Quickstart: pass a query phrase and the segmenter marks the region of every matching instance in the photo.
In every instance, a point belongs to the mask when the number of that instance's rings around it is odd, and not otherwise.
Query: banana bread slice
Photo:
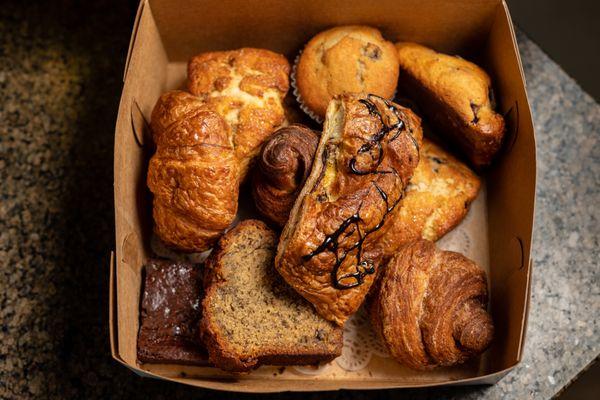
[[[342,329],[319,316],[310,304],[286,284],[274,268],[273,261],[277,244],[276,234],[263,223],[256,220],[245,220],[223,236],[207,261],[205,271],[205,297],[203,301],[203,315],[200,329],[212,363],[224,370],[238,372],[248,371],[264,364],[275,365],[311,364],[321,361],[329,361],[341,354],[343,340]]]

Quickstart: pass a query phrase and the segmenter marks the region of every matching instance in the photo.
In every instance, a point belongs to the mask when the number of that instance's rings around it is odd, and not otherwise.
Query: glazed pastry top
[[[385,259],[393,256],[396,251],[407,243],[421,238],[436,241],[460,223],[467,213],[471,203],[477,196],[480,186],[480,180],[476,174],[460,161],[428,139],[424,139],[421,148],[419,163],[401,201],[390,218],[389,226],[378,244],[382,249]]]
[[[191,93],[201,98],[214,110],[225,118],[231,128],[231,138],[240,166],[241,177],[245,176],[251,159],[258,154],[261,145],[275,129],[284,123],[285,117],[283,106],[283,99],[289,87],[289,77],[290,67],[286,57],[264,49],[244,48],[240,50],[204,53],[194,57],[188,62],[188,88]]]

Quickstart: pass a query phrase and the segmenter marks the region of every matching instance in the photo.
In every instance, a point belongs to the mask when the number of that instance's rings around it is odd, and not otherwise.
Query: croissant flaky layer
[[[480,186],[480,179],[464,164],[447,152],[429,140],[424,139],[421,148],[419,163],[409,184],[406,189],[404,197],[394,211],[390,219],[388,228],[378,244],[381,248],[385,258],[389,259],[399,248],[408,243],[421,238],[436,241],[459,224],[466,215],[470,204],[477,196]]]
[[[422,135],[419,118],[409,110],[376,96],[343,95],[330,102],[324,127],[310,175],[295,203],[281,237],[276,258],[276,267],[286,281],[315,306],[322,316],[340,325],[358,309],[371,285],[381,256],[375,244],[384,232],[387,218],[399,201],[419,160],[419,145]]]
[[[262,144],[285,119],[283,100],[289,88],[289,80],[290,64],[284,56],[265,49],[242,48],[238,50],[203,53],[192,58],[188,64],[188,90],[208,103],[210,107],[223,116],[231,128],[231,138],[240,167],[242,179],[246,174],[251,159],[257,155]]]
[[[258,158],[253,177],[252,193],[258,210],[263,215],[280,226],[284,226],[288,219],[290,211],[298,194],[310,172],[320,136],[310,128],[297,124],[278,129],[264,145]]]
[[[414,369],[429,369],[439,366],[449,366],[464,362],[470,357],[482,353],[491,343],[494,329],[492,319],[486,310],[487,300],[487,285],[485,273],[477,264],[458,253],[438,250],[432,241],[419,240],[405,246],[393,257],[382,271],[379,283],[371,304],[371,315],[374,327],[380,333],[392,356],[400,362]]]
[[[231,141],[229,127],[223,118],[197,97],[183,91],[170,91],[160,97],[152,113],[151,126],[157,148],[156,152],[150,160],[147,178],[147,185],[154,196],[153,203],[153,214],[156,233],[166,245],[185,251],[202,251],[209,248],[234,219],[237,209],[239,167]]]

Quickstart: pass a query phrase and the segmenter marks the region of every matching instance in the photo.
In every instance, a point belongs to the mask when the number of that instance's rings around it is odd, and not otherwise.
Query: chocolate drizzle
[[[336,256],[336,261],[333,269],[331,273],[333,285],[338,289],[348,289],[359,286],[363,283],[366,276],[375,273],[375,266],[372,260],[363,259],[363,255],[362,246],[367,237],[372,233],[382,228],[388,215],[402,199],[402,195],[391,205],[389,205],[387,194],[373,181],[373,185],[378,192],[384,202],[386,207],[384,215],[377,225],[367,231],[362,232],[359,224],[362,220],[360,216],[361,203],[357,212],[344,220],[334,232],[326,236],[323,242],[313,251],[307,255],[303,256],[304,261],[308,261],[313,257],[326,251],[330,251]],[[356,249],[356,258],[355,271],[338,277],[339,269],[346,258]],[[338,251],[340,246],[339,237],[347,238],[355,232],[358,234],[358,240],[346,250]],[[343,282],[352,278],[355,282],[347,283]]]
[[[391,131],[396,131],[389,141],[390,142],[396,139],[405,128],[404,122],[400,117],[398,108],[392,103],[387,100],[375,95],[368,95],[366,99],[360,99],[359,102],[365,106],[370,114],[378,117],[381,123],[381,129],[375,134],[365,143],[360,147],[357,153],[349,162],[349,167],[352,173],[357,175],[380,174],[392,173],[390,171],[383,171],[377,170],[383,159],[384,155],[382,142]],[[373,97],[380,99],[386,106],[396,117],[397,121],[392,124],[385,122],[383,116],[375,104],[371,99]],[[357,167],[358,157],[364,153],[369,153],[373,162],[370,168],[366,169],[361,169]]]
[[[363,257],[363,243],[370,234],[382,228],[387,217],[401,200],[402,194],[390,206],[387,194],[374,180],[370,182],[381,198],[385,206],[385,211],[380,221],[373,227],[363,232],[360,225],[363,220],[360,214],[363,203],[361,202],[356,212],[345,219],[335,231],[327,235],[320,245],[310,253],[303,256],[303,260],[307,261],[320,254],[330,250],[335,256],[335,265],[331,272],[332,285],[338,289],[351,289],[362,284],[366,276],[374,274],[376,270],[374,261]],[[360,99],[359,102],[365,106],[370,114],[378,117],[381,122],[381,129],[359,148],[356,155],[349,161],[349,168],[352,174],[361,175],[393,174],[403,182],[396,169],[384,170],[379,169],[384,157],[383,141],[393,131],[393,135],[389,138],[388,144],[397,138],[401,132],[406,131],[406,125],[401,117],[401,112],[396,105],[378,96],[368,95],[366,99]],[[354,271],[339,276],[339,270],[346,259],[354,251],[356,262],[353,266]],[[372,98],[376,98],[383,102],[396,118],[396,121],[385,120]],[[344,239],[356,233],[359,238],[347,249],[341,248],[340,238]],[[361,168],[359,158],[365,154],[370,154],[371,164],[368,168]],[[409,134],[418,150],[418,144],[410,132]]]

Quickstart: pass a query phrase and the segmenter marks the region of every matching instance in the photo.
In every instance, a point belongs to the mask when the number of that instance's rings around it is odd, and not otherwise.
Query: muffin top
[[[342,26],[323,31],[311,39],[306,46],[297,64],[296,77],[296,84],[301,103],[311,112],[320,119],[324,118],[329,101],[336,95],[346,93],[369,93],[378,95],[385,98],[391,98],[394,94],[397,83],[399,67],[396,51],[393,44],[385,40],[379,30],[365,26]]]

